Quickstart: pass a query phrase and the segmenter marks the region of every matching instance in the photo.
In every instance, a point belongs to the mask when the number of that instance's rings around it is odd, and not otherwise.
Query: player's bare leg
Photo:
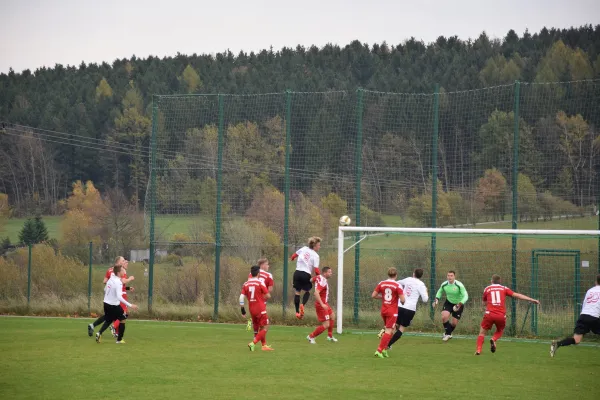
[[[559,341],[556,341],[556,340],[552,342],[551,347],[550,354],[553,358],[558,348],[560,347],[572,345],[576,345],[580,343],[583,337],[583,335],[578,334],[574,334],[573,337],[569,337]]]
[[[487,334],[488,330],[483,329],[485,328],[480,327],[480,331],[477,340],[477,344],[476,351],[475,355],[480,355],[482,351],[483,344],[485,340],[485,335]],[[493,352],[496,350],[494,349],[495,350],[491,352]]]

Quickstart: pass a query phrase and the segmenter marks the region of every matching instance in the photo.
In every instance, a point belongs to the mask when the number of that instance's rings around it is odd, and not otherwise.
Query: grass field
[[[437,337],[404,336],[394,347],[388,360],[372,357],[378,341],[374,333],[342,334],[336,344],[326,342],[323,335],[317,339],[318,345],[309,345],[304,338],[310,330],[306,328],[273,326],[267,340],[277,351],[250,353],[245,345],[251,336],[242,325],[183,323],[130,320],[127,324],[126,345],[118,346],[107,337],[100,345],[86,335],[86,326],[91,319],[47,319],[0,317],[0,355],[0,399],[72,399],[103,398],[149,399],[158,398],[188,399],[304,399],[314,397],[333,399],[376,399],[389,398],[538,399],[595,398],[600,378],[600,349],[596,347],[573,346],[560,349],[556,358],[550,359],[548,344],[501,341],[496,354],[490,354],[487,345],[482,356],[474,356],[474,339],[455,339],[445,344]]]

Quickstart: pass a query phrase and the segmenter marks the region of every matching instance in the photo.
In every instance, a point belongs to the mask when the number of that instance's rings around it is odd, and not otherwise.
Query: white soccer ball
[[[350,217],[346,215],[343,216],[339,218],[339,224],[343,226],[347,226],[350,225],[351,221]]]

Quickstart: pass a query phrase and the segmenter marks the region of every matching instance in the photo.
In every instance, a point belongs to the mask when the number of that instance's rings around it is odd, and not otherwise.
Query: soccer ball
[[[339,222],[339,224],[343,226],[347,226],[350,225],[351,221],[350,217],[346,216],[348,215],[343,215],[345,216],[340,217]]]

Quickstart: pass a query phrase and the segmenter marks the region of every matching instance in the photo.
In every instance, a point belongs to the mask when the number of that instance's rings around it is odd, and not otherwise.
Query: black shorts
[[[311,278],[311,274],[303,271],[295,270],[293,277],[293,287],[297,292],[302,290],[306,291],[310,291],[312,287]]]
[[[405,327],[409,327],[416,312],[402,307],[398,307],[398,315],[396,324]]]
[[[451,303],[447,300],[446,300],[443,306],[443,311],[448,311],[452,316],[458,320],[460,320],[463,312],[464,310],[464,305],[461,306],[459,310],[455,312],[452,308],[456,305],[452,303]]]
[[[583,335],[589,333],[590,331],[596,334],[600,334],[600,318],[594,317],[590,315],[585,314],[581,314],[578,319],[575,326],[574,333],[578,335]]]
[[[124,311],[120,304],[118,305],[112,305],[105,303],[104,302],[104,306],[105,320],[111,322],[112,322],[117,320],[122,321],[128,318]]]

